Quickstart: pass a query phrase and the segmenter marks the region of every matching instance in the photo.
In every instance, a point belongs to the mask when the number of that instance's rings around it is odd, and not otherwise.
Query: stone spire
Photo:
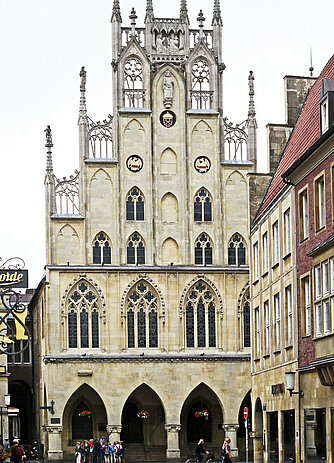
[[[81,124],[87,124],[87,118],[86,97],[86,77],[87,71],[86,73],[85,67],[82,67],[79,74],[80,78],[80,98],[79,115],[79,119],[78,123]]]
[[[52,152],[53,143],[52,140],[52,134],[50,126],[48,125],[44,131],[45,133],[46,138],[46,142],[45,146],[47,149],[46,173],[46,176],[53,176],[53,171]]]
[[[247,123],[248,131],[247,155],[247,159],[253,163],[253,169],[256,173],[257,169],[257,126],[255,106],[254,97],[254,78],[253,71],[250,71],[248,79],[249,89],[249,106]]]
[[[111,22],[117,22],[121,23],[122,21],[121,13],[120,8],[119,0],[114,0],[112,12]]]
[[[215,25],[222,26],[223,24],[221,15],[220,0],[214,0],[214,7],[212,24],[213,26]]]
[[[180,11],[180,17],[181,21],[189,23],[188,11],[187,6],[187,0],[181,0]]]
[[[254,94],[255,94],[254,89],[254,78],[253,71],[250,71],[248,79],[249,87],[249,101],[248,122],[248,126],[250,127],[251,125],[257,128],[256,115],[255,107]]]
[[[154,19],[154,13],[153,4],[153,0],[147,0],[146,6],[146,10],[145,23],[150,22],[152,22]]]

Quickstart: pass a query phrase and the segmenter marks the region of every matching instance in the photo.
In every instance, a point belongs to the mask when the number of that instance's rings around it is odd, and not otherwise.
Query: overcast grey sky
[[[87,69],[87,99],[89,116],[94,120],[100,120],[112,112],[111,89],[111,63],[110,21],[112,0],[0,0],[0,34],[1,60],[0,85],[0,192],[1,202],[0,257],[6,259],[12,256],[22,256],[30,273],[30,284],[34,287],[42,276],[45,263],[44,204],[45,139],[44,130],[47,124],[52,126],[54,145],[53,154],[55,174],[59,177],[68,176],[78,167],[77,125],[79,97],[79,72],[82,65]],[[333,53],[334,36],[332,20],[334,12],[333,0],[279,0],[222,0],[223,34],[223,57],[226,67],[224,74],[224,112],[233,122],[240,122],[246,118],[248,106],[248,73],[252,68],[255,76],[256,106],[259,129],[259,151],[262,171],[266,171],[266,148],[265,125],[269,122],[284,123],[283,75],[309,75],[309,45],[313,50],[313,62],[317,76]],[[201,7],[207,20],[205,26],[211,26],[213,0],[187,0],[192,27],[197,27],[196,18]],[[180,0],[154,0],[155,16],[160,17],[178,17]],[[124,26],[129,24],[128,16],[133,5],[137,11],[139,26],[143,23],[146,0],[120,0]]]

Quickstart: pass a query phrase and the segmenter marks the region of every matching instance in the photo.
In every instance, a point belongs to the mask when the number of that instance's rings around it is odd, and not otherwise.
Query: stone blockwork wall
[[[308,91],[312,86],[316,80],[316,78],[310,77],[288,76],[284,76],[285,92],[285,102],[286,122],[288,126],[293,127],[295,124],[298,117],[300,111],[302,107]]]
[[[285,125],[269,124],[267,126],[268,152],[269,156],[269,172],[273,173],[275,172],[280,160],[285,146],[287,142],[291,132],[292,128]]]
[[[252,223],[258,210],[264,196],[271,180],[272,176],[271,174],[264,174],[248,173],[249,181],[249,207],[250,223]]]

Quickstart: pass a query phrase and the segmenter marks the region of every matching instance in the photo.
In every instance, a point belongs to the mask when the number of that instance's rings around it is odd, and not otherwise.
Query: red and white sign
[[[245,407],[243,413],[244,419],[247,420],[248,414],[248,409],[249,408]]]

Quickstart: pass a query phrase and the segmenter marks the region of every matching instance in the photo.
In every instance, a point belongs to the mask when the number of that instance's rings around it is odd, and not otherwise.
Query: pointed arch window
[[[106,234],[102,232],[96,236],[96,237],[94,241],[93,248],[93,264],[111,264],[111,250],[110,241]]]
[[[127,196],[126,205],[126,220],[133,221],[144,221],[144,198],[142,192],[138,188],[134,187]]]
[[[138,233],[134,233],[129,239],[127,246],[127,264],[138,265],[145,264],[145,247],[144,242],[142,238]]]
[[[216,304],[214,292],[212,290],[206,283],[199,281],[194,287],[190,289],[185,302],[185,311],[186,347],[188,348],[195,348],[216,347]]]
[[[83,280],[76,284],[69,294],[67,305],[68,333],[68,348],[99,348],[99,307],[100,305],[98,296],[93,288]]]
[[[130,57],[126,62],[124,66],[124,80],[123,99],[123,103],[125,107],[136,108],[140,108],[144,107],[145,95],[145,91],[143,88],[143,69],[141,61],[136,57]]]
[[[212,222],[212,200],[210,195],[205,188],[201,188],[197,193],[194,200],[194,222]]]
[[[239,312],[238,316],[240,323],[240,329],[241,345],[245,348],[251,347],[250,314],[250,296],[249,287],[247,287],[241,299],[241,302],[239,308]]]
[[[208,64],[204,59],[199,59],[195,61],[192,67],[191,77],[192,79],[191,95],[192,107],[194,109],[212,109],[213,93],[210,89],[210,72]]]
[[[213,263],[212,244],[210,239],[207,234],[203,233],[198,238],[195,244],[195,265],[210,265]]]
[[[229,242],[228,253],[228,265],[238,265],[236,266],[246,265],[246,248],[245,243],[241,235],[237,233],[231,237],[231,238]]]
[[[131,289],[127,298],[127,344],[128,348],[157,348],[159,339],[158,334],[158,298],[156,293],[148,283],[143,280],[141,280]]]

